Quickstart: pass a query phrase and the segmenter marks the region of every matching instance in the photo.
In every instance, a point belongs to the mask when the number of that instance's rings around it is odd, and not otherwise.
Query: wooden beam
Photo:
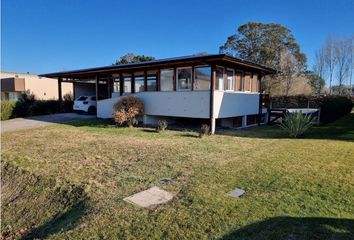
[[[97,74],[96,76],[96,82],[95,80],[96,84],[95,85],[96,89],[95,87],[96,93],[96,101],[100,100],[99,99],[99,85],[98,87],[99,83],[99,78]]]
[[[195,74],[194,69],[195,71],[195,67],[196,66],[192,65],[192,69],[191,82],[191,90],[194,91],[194,82]]]
[[[59,107],[59,111],[61,111],[62,105],[62,83],[61,85],[62,81],[62,78],[58,78],[58,97]]]
[[[147,70],[144,70],[144,90],[146,93],[147,89]]]
[[[177,71],[175,66],[173,69],[174,72],[173,77],[173,91],[176,91],[176,87],[177,83],[176,85],[177,77]]]
[[[135,85],[134,72],[132,72],[131,75],[131,93],[135,93]]]
[[[119,73],[120,83],[120,96],[122,96],[124,92],[123,89],[124,91],[124,81],[122,72]]]
[[[156,85],[156,91],[160,91],[160,69],[158,69],[156,75],[156,83],[157,87]]]

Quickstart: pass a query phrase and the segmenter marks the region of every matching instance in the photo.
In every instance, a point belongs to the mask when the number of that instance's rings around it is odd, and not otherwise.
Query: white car
[[[97,106],[96,96],[81,96],[74,100],[74,103],[73,110],[79,112],[85,112],[91,114],[96,114]]]

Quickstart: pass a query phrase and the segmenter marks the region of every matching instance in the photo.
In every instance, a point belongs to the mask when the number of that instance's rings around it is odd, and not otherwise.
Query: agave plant
[[[284,130],[288,132],[290,137],[294,137],[295,138],[304,134],[313,124],[315,119],[314,118],[311,114],[304,114],[300,111],[292,114],[286,114],[281,124],[280,125]]]

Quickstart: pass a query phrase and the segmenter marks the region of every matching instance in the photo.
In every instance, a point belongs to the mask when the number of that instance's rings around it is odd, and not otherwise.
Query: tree
[[[281,51],[280,56],[280,74],[276,77],[279,77],[283,79],[283,85],[285,85],[281,88],[284,89],[283,95],[284,93],[287,97],[289,94],[289,92],[293,84],[294,80],[294,76],[298,71],[298,65],[295,58],[288,50],[285,49]]]
[[[324,77],[325,79],[326,69],[325,53],[323,48],[315,52],[315,57],[313,69],[314,72],[308,72],[312,74],[307,74],[309,77],[309,82],[314,91],[315,94],[320,95],[322,88],[325,84]]]
[[[329,84],[330,94],[332,94],[332,87],[333,75],[335,68],[336,62],[335,51],[335,47],[336,41],[333,37],[329,37],[328,39],[327,37],[323,50],[324,48],[325,65],[328,70],[329,76]]]
[[[116,61],[115,65],[125,64],[132,63],[142,62],[146,61],[150,61],[155,60],[155,57],[142,55],[136,55],[132,53],[128,53],[121,57],[120,58],[120,59]]]
[[[268,66],[279,70],[280,64],[280,53],[285,50],[289,51],[294,57],[300,69],[304,69],[306,66],[306,55],[300,51],[300,47],[289,29],[279,24],[272,23],[268,24],[260,23],[250,22],[239,27],[236,34],[229,36],[224,45],[220,47],[220,52],[225,53],[240,58]]]
[[[344,38],[338,41],[337,41],[334,48],[335,52],[336,63],[337,69],[337,74],[339,90],[339,94],[342,95],[344,94],[344,90],[343,87],[345,83],[345,81],[349,74],[351,61],[351,43],[349,39],[348,38]]]
[[[307,71],[306,70],[305,75],[308,80],[308,84],[309,83],[313,91],[313,93],[319,96],[321,93],[321,91],[325,85],[325,81],[318,73],[311,71]]]
[[[301,71],[306,69],[306,55],[300,51],[300,47],[289,29],[279,24],[271,23],[269,24],[250,22],[239,27],[236,34],[229,36],[224,45],[220,47],[220,52],[224,53],[246,60],[250,61],[280,70],[284,67],[283,62],[281,62],[282,54],[286,53],[288,60],[290,55],[292,59],[291,61],[297,67],[291,68],[297,71]],[[287,73],[287,78],[283,79],[281,77],[285,75],[279,75],[272,77],[268,76],[265,80],[264,85],[266,92],[274,95],[276,91],[281,92],[288,92],[291,85],[291,80],[290,76],[296,73]]]

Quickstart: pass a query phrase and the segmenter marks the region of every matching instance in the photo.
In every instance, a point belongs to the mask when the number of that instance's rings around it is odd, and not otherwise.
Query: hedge
[[[34,95],[25,93],[16,101],[11,101],[5,100],[1,101],[1,120],[6,120],[11,118],[32,116],[52,114],[62,112],[73,112],[73,102],[72,97],[68,96],[64,96],[64,100],[60,108],[58,100],[36,100]]]
[[[2,100],[1,103],[1,120],[7,120],[11,118],[13,114],[14,109],[16,104],[16,101]]]
[[[326,123],[332,122],[345,115],[350,113],[353,107],[353,102],[349,98],[342,96],[331,96],[319,97],[299,95],[297,96],[287,96],[271,97],[271,107],[274,108],[321,108],[320,121]]]

